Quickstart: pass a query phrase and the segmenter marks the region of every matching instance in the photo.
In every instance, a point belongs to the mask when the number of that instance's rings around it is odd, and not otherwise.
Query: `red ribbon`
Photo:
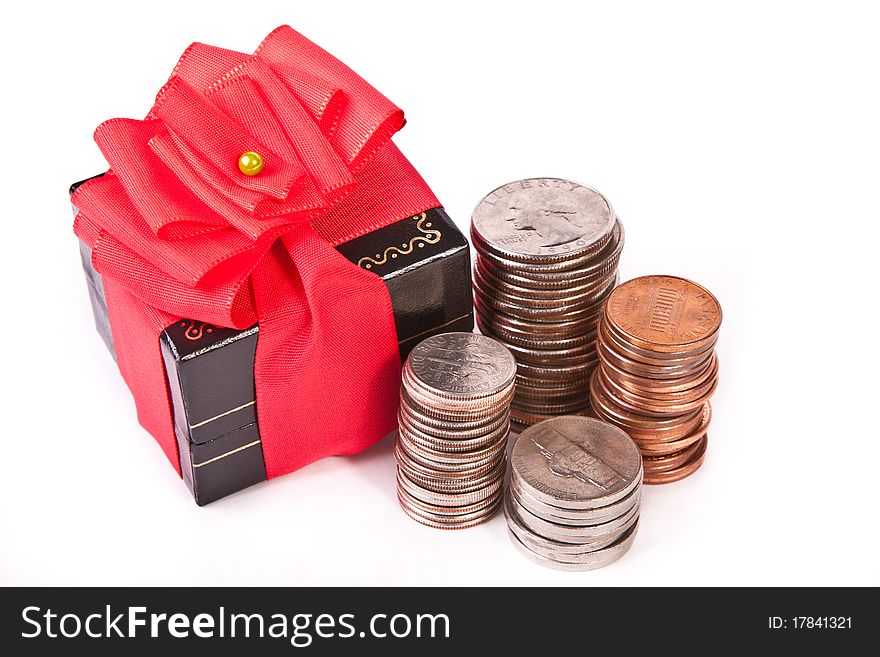
[[[399,385],[399,355],[391,303],[383,280],[343,258],[333,246],[439,204],[430,189],[389,139],[404,123],[403,112],[340,61],[286,25],[268,35],[253,56],[196,43],[185,51],[145,120],[112,119],[99,126],[94,135],[111,168],[106,175],[81,185],[74,195],[76,234],[92,248],[93,266],[103,275],[119,368],[135,398],[139,419],[180,472],[172,415],[159,344],[161,330],[182,317],[234,328],[260,324],[255,366],[257,410],[268,478],[283,474],[328,455],[354,454],[394,429]],[[238,171],[238,157],[246,151],[257,151],[265,161],[261,174],[250,177]]]

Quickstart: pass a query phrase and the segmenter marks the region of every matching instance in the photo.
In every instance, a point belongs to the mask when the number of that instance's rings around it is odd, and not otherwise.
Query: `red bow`
[[[384,282],[338,255],[333,246],[439,204],[425,183],[389,139],[404,123],[403,112],[340,61],[285,25],[271,33],[252,56],[197,43],[185,51],[145,120],[112,119],[99,126],[94,135],[111,168],[107,175],[79,186],[72,201],[79,210],[73,229],[92,248],[94,268],[103,275],[120,371],[134,394],[141,422],[155,437],[180,471],[158,339],[162,329],[182,317],[240,329],[260,323],[255,369],[258,420],[269,479],[325,456],[358,452],[393,429],[399,372],[399,357],[390,300]],[[250,177],[237,168],[240,155],[252,151],[262,155],[263,169]]]

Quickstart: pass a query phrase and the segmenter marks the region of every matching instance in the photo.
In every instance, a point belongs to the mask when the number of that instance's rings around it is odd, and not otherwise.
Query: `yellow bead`
[[[264,163],[261,155],[252,151],[242,153],[238,161],[238,165],[241,172],[246,175],[251,176],[257,175],[262,171]]]

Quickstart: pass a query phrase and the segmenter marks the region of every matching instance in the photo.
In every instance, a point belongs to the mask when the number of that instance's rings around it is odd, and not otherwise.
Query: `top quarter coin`
[[[477,334],[461,332],[452,332],[433,336],[422,341],[412,350],[408,358],[409,370],[418,383],[435,395],[451,399],[485,397],[501,393],[512,385],[516,374],[516,362],[510,351],[503,345],[490,337]]]
[[[688,280],[674,276],[654,275],[633,279],[618,286],[607,299],[605,307],[605,317],[614,328],[639,348],[662,352],[676,352],[686,350],[696,350],[714,340],[721,323],[722,313],[717,299],[705,288]]]
[[[517,438],[511,453],[512,474],[533,498],[558,507],[580,509],[600,508],[623,498],[641,483],[642,459],[637,446],[622,429],[593,418],[578,416],[561,416],[538,423],[524,430]]]
[[[610,203],[596,190],[568,180],[553,178],[535,178],[517,181],[501,186],[482,199],[472,215],[472,231],[475,241],[505,258],[522,262],[552,262],[569,259],[603,246],[615,225],[616,218]]]

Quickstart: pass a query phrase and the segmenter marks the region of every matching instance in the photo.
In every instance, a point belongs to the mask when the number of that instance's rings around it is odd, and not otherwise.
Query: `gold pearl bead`
[[[253,176],[257,175],[262,171],[264,164],[262,156],[254,151],[249,151],[244,153],[239,157],[238,166],[241,172],[248,176]]]

